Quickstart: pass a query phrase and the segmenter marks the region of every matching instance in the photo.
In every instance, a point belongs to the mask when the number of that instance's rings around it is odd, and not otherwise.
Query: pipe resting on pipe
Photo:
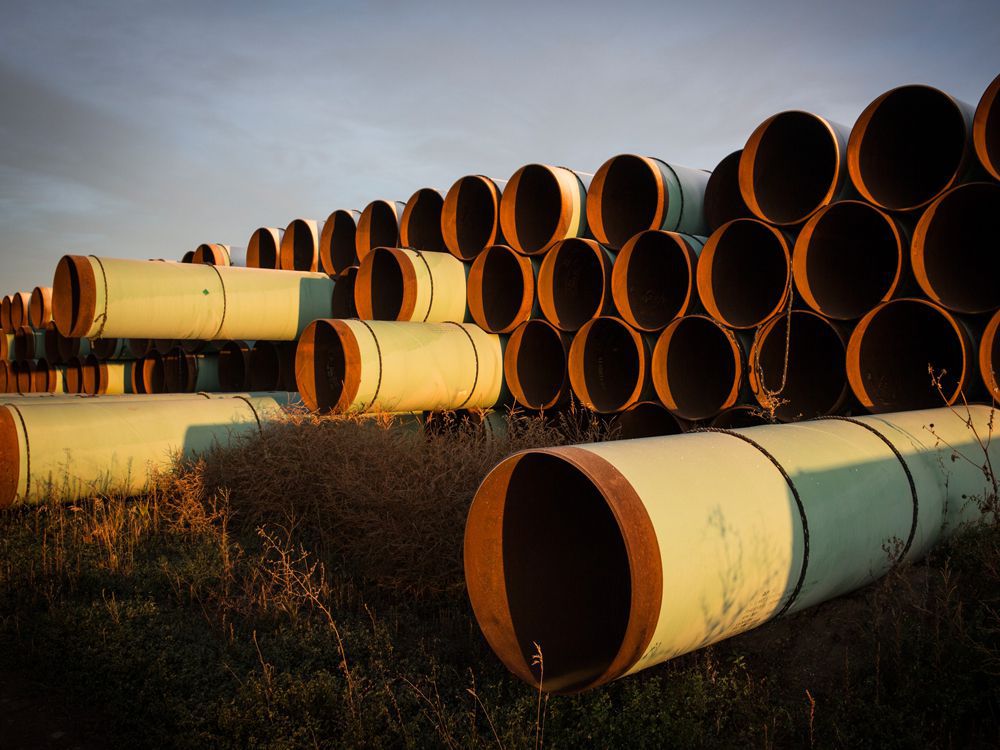
[[[355,237],[355,243],[356,255],[359,263],[364,260],[365,256],[377,247],[396,247],[400,244],[399,239],[399,224],[405,207],[404,203],[397,201],[393,202],[379,199],[371,202],[363,210],[357,222]]]
[[[539,317],[540,311],[537,299],[537,276],[539,263],[537,259],[522,255],[505,245],[492,245],[478,254],[468,270],[467,289],[467,303],[472,319],[487,332],[502,334],[510,333],[527,319]]]
[[[593,240],[578,238],[571,238],[557,242],[544,257],[538,271],[536,288],[539,307],[546,319],[561,330],[569,332],[577,331],[588,321],[603,315],[613,315],[615,311],[612,290],[612,269],[617,254]]]
[[[570,390],[568,376],[568,354],[571,338],[544,319],[530,319],[518,326],[511,335],[504,351],[504,374],[506,384],[516,402],[526,408],[534,410],[548,410],[560,407],[568,401]]]
[[[247,246],[246,267],[253,268],[276,270],[280,268],[280,249],[284,233],[283,229],[272,227],[261,227],[253,232]]]
[[[28,323],[32,328],[43,330],[52,319],[52,287],[35,287],[31,294],[29,305]]]
[[[357,223],[361,215],[360,211],[339,209],[332,212],[324,223],[320,237],[320,261],[322,270],[330,276],[340,275],[349,268],[358,264],[356,240]]]
[[[584,237],[587,233],[586,198],[592,175],[564,168],[538,164],[529,164],[517,170],[507,182],[500,202],[500,218],[503,235],[514,249],[526,255],[542,255],[561,240],[573,237]]]
[[[650,362],[650,343],[645,336],[615,317],[599,317],[589,321],[577,332],[570,347],[568,361],[569,379],[573,392],[583,405],[597,413],[609,413],[621,411],[648,397],[651,391]]]
[[[420,188],[407,201],[400,219],[399,232],[401,246],[415,250],[429,252],[448,252],[442,233],[442,215],[445,196],[440,191],[431,188]]]
[[[501,197],[508,181],[490,178],[482,175],[471,175],[460,178],[452,185],[445,197],[441,215],[441,226],[443,238],[449,251],[462,261],[471,261],[490,246],[506,244],[500,224],[500,209]]]
[[[294,220],[286,227],[279,246],[279,269],[289,271],[318,272],[320,263],[320,239],[324,224],[315,220],[298,218]]]
[[[741,218],[752,218],[753,214],[747,206],[740,191],[739,178],[739,164],[742,153],[742,148],[727,155],[713,170],[705,187],[704,208],[707,233],[714,232],[717,228],[730,221]]]
[[[1000,75],[998,75],[987,88],[984,92],[976,109],[973,120],[973,141],[976,154],[981,164],[994,179],[1000,181]]]
[[[468,315],[466,299],[466,277],[468,266],[448,253],[424,252],[404,248],[376,247],[362,259],[355,281],[354,298],[358,316],[363,319],[432,322],[465,321]]]

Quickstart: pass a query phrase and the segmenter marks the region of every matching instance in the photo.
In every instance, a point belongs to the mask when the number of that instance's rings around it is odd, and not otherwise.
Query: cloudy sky
[[[68,252],[142,258],[177,258],[203,241],[243,245],[258,225],[284,226],[294,217],[323,218],[335,208],[360,208],[375,197],[404,200],[420,186],[447,188],[458,176],[475,172],[505,178],[523,163],[541,161],[593,172],[609,155],[633,151],[707,169],[741,145],[757,123],[778,110],[810,109],[849,126],[868,102],[890,86],[916,82],[932,84],[973,105],[1000,68],[1000,1],[934,2],[718,2],[518,2],[210,2],[41,0],[34,3],[5,3],[0,17],[0,289],[7,292],[49,284],[57,258]]]

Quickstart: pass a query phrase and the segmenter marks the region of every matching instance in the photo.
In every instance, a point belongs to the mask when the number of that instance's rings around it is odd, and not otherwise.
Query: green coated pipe
[[[164,389],[172,393],[215,392],[220,390],[218,354],[189,354],[180,347],[176,347],[162,357],[164,372]]]
[[[14,359],[19,360],[35,359],[45,356],[45,330],[35,330],[28,326],[21,326],[14,334]]]
[[[354,296],[358,317],[369,320],[391,320],[428,322],[465,321],[468,317],[466,290],[467,265],[450,254],[441,252],[425,252],[404,248],[376,247],[362,259],[355,281]]]

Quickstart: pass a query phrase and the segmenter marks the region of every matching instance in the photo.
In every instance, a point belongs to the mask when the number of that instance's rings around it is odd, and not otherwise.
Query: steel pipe
[[[90,341],[91,350],[99,359],[106,360],[114,360],[135,359],[136,357],[131,348],[131,340],[122,338],[112,338],[108,339],[94,339]]]
[[[253,268],[275,270],[280,269],[280,249],[284,233],[283,229],[272,227],[260,227],[254,231],[248,242],[246,253],[246,267]]]
[[[11,296],[11,310],[10,314],[12,330],[16,330],[23,327],[30,327],[29,315],[31,292],[20,291]]]
[[[34,379],[32,386],[33,392],[43,394],[61,394],[65,392],[64,379],[64,368],[59,366],[50,364],[44,359],[39,359],[36,363]]]
[[[433,188],[423,188],[416,191],[406,202],[399,224],[400,246],[420,251],[437,252],[448,252],[442,233],[442,216],[444,201],[444,194]]]
[[[64,361],[63,365],[65,368],[64,381],[65,389],[67,394],[83,394],[84,365],[83,358],[76,356]]]
[[[368,204],[363,210],[358,220],[355,236],[355,248],[358,261],[363,261],[365,256],[376,247],[396,247],[400,244],[399,239],[399,224],[406,204],[398,201],[375,200]]]
[[[45,331],[36,331],[29,326],[22,326],[15,331],[13,340],[14,356],[14,360],[32,360],[45,356]]]
[[[527,319],[540,316],[536,290],[536,282],[539,260],[521,255],[507,245],[493,245],[480,252],[469,267],[467,283],[467,302],[472,319],[487,332],[504,334],[510,333]]]
[[[994,179],[1000,180],[1000,102],[1000,75],[998,75],[987,88],[984,92],[975,111],[973,121],[973,141],[975,152],[981,164]]]
[[[355,301],[355,290],[359,266],[350,266],[336,276],[332,302],[332,317],[336,319],[343,319],[359,317]]]
[[[587,236],[586,198],[592,175],[564,168],[537,164],[529,164],[517,170],[508,181],[501,198],[500,207],[501,230],[509,245],[525,255],[542,255],[558,242],[566,238]]]
[[[589,320],[604,315],[614,315],[615,311],[612,289],[612,268],[617,254],[593,240],[578,238],[569,238],[556,243],[545,256],[538,270],[536,292],[540,310],[545,318],[561,330],[569,332],[578,330]]]
[[[542,411],[554,409],[564,405],[569,400],[570,388],[568,376],[568,356],[571,338],[544,319],[531,319],[520,324],[513,332],[505,347],[503,367],[506,385],[516,402],[525,408]]]
[[[101,360],[91,352],[81,363],[81,375],[80,392],[91,396],[102,395],[117,395],[130,393],[134,391],[133,370],[135,366],[135,362],[131,360],[121,361],[107,361]]]
[[[46,326],[52,319],[52,287],[35,287],[31,294],[29,305],[28,318],[28,325],[35,329],[44,330]]]
[[[176,347],[163,357],[164,385],[165,392],[174,393],[220,392],[219,367],[219,354],[189,354],[180,347]]]
[[[705,187],[704,206],[706,229],[709,234],[729,221],[741,218],[752,218],[753,214],[747,206],[740,191],[739,178],[739,164],[742,153],[741,149],[727,155],[712,172]]]
[[[354,287],[355,307],[361,319],[433,322],[461,322],[467,320],[466,283],[467,266],[450,254],[391,247],[380,247],[374,249],[361,260]]]
[[[500,224],[500,201],[508,181],[490,178],[482,175],[470,175],[461,178],[454,183],[445,196],[441,217],[442,235],[448,250],[461,260],[471,261],[490,246],[506,244]]]
[[[247,267],[247,249],[242,247],[234,247],[227,244],[213,243],[200,244],[193,253],[191,263],[221,266],[234,266]]]
[[[14,329],[11,318],[12,297],[6,294],[0,301],[0,330],[6,333],[13,333]]]
[[[1000,370],[1000,330],[1000,309],[990,319],[983,333],[978,350],[980,374],[994,403],[1000,402],[1000,379],[997,374]]]
[[[62,337],[59,333],[53,320],[45,326],[44,337],[45,358],[52,364],[60,364],[64,361],[60,352],[60,341]]]
[[[729,408],[722,412],[710,421],[709,425],[711,428],[728,430],[768,424],[769,420],[760,407],[756,405],[741,404]]]
[[[614,438],[619,440],[666,436],[679,434],[685,431],[686,425],[676,417],[661,404],[653,401],[643,401],[632,405],[627,409],[613,416],[609,421],[609,428]]]
[[[295,360],[296,346],[295,342],[280,342],[256,341],[251,351],[250,360],[249,385],[252,391],[297,391],[295,372]]]
[[[186,251],[182,256],[181,263],[189,264],[194,262],[195,251]]]
[[[584,324],[576,334],[570,347],[568,361],[569,380],[573,392],[583,405],[597,413],[611,413],[621,411],[640,401],[647,399],[651,392],[650,361],[650,346],[647,338],[616,317],[598,317]]]
[[[320,267],[320,239],[324,224],[315,220],[298,218],[292,221],[285,229],[279,247],[279,269],[290,271],[317,272]]]
[[[11,361],[15,359],[15,333],[0,333],[0,360]]]
[[[16,385],[17,393],[22,394],[31,394],[33,390],[35,375],[36,365],[34,360],[21,360],[16,363]]]
[[[58,357],[60,362],[66,362],[75,357],[82,359],[91,353],[90,339],[84,338],[63,336],[60,332],[56,342],[58,349]],[[46,338],[47,358],[51,359],[48,353],[48,343],[52,338]]]
[[[356,241],[357,223],[361,215],[360,211],[339,209],[332,212],[322,226],[319,245],[321,269],[330,276],[338,276],[349,268],[358,264]]]
[[[230,341],[223,346],[217,356],[217,369],[219,390],[225,392],[236,392],[245,390],[249,387],[250,353],[253,342],[249,343],[242,341]]]
[[[9,393],[9,381],[11,376],[12,362],[3,358],[0,362],[0,393],[6,394]]]

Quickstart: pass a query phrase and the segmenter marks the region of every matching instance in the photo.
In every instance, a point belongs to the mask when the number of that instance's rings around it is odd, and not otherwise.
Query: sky
[[[243,246],[257,226],[285,226],[296,217],[323,219],[336,208],[362,208],[373,199],[405,200],[421,186],[445,190],[463,174],[484,174],[505,179],[526,162],[551,163],[591,173],[615,153],[640,153],[685,166],[711,169],[768,116],[787,109],[806,109],[849,127],[872,98],[906,82],[932,84],[973,105],[1000,70],[1000,1],[903,2],[895,0],[823,2],[564,2],[294,2],[219,2],[4,0],[0,12],[0,285],[2,294],[50,284],[57,260],[66,253],[139,258],[178,258],[204,241]]]

